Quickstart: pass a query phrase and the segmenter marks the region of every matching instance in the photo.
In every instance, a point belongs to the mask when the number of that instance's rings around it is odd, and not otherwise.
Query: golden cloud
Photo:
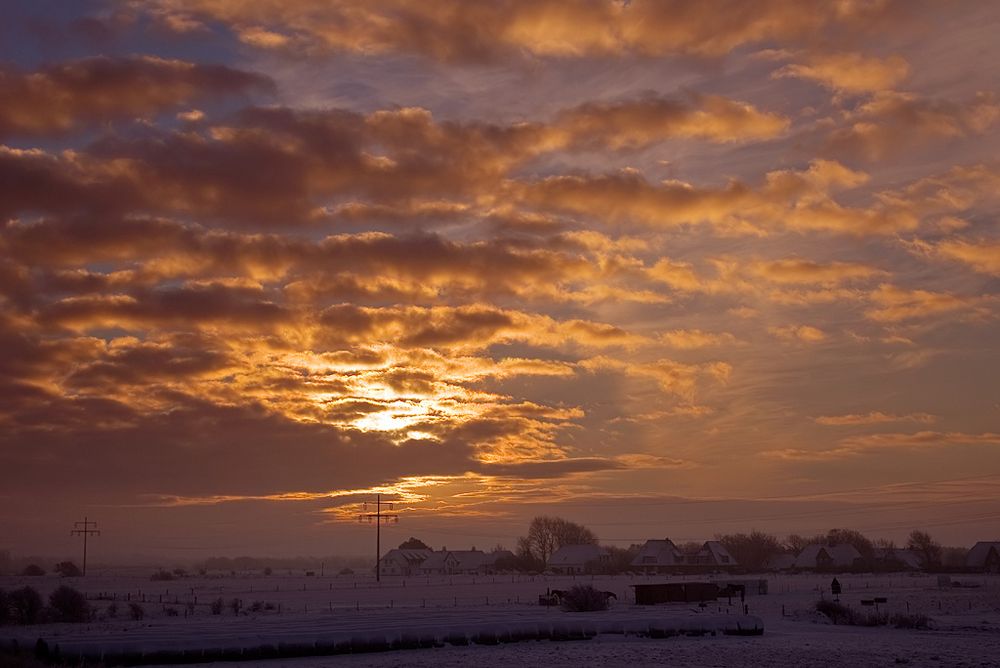
[[[864,93],[890,90],[907,77],[909,73],[909,65],[905,59],[897,55],[886,58],[869,57],[859,53],[846,52],[842,53],[768,54],[774,57],[786,56],[802,61],[784,66],[771,75],[776,78],[791,77],[812,80],[831,89],[848,93]]]
[[[890,414],[879,411],[872,411],[865,414],[850,414],[830,416],[822,416],[815,418],[815,423],[830,426],[850,426],[899,422],[908,422],[931,423],[937,420],[937,416],[925,413],[915,413],[902,415]]]
[[[690,0],[616,2],[584,0],[522,0],[498,4],[463,3],[457,6],[440,0],[393,0],[374,6],[354,0],[291,0],[141,0],[138,4],[167,27],[220,22],[234,30],[249,43],[268,48],[278,46],[279,39],[259,37],[273,34],[292,40],[294,48],[312,50],[323,49],[367,54],[412,53],[447,62],[479,62],[517,54],[562,58],[606,55],[687,53],[718,56],[744,44],[773,39],[809,38],[826,29],[863,29],[872,19],[893,14],[891,2],[806,6],[792,0],[769,0],[752,8],[734,0],[708,5]]]

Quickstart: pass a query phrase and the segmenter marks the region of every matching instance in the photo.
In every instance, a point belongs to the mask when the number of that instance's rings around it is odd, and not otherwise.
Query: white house
[[[419,573],[419,567],[433,552],[428,549],[401,549],[397,548],[389,551],[379,560],[379,571],[381,575],[393,575],[410,576]]]
[[[647,573],[656,573],[674,569],[684,563],[684,556],[673,542],[669,538],[661,539],[647,540],[631,563],[632,567]]]

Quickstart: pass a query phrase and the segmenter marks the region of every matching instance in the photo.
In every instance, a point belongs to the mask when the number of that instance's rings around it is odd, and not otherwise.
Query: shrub
[[[80,568],[74,563],[70,561],[64,561],[56,564],[53,571],[64,577],[81,577],[83,574]]]
[[[224,605],[224,600],[220,597],[211,602],[210,607],[211,613],[214,615],[221,615]]]
[[[142,605],[132,601],[129,605],[129,610],[130,616],[133,621],[140,621],[144,619],[145,615],[145,611]]]
[[[117,603],[112,602],[112,603],[108,605],[106,609],[106,613],[105,613],[108,618],[115,618],[118,612],[118,608]]]
[[[272,575],[272,571],[273,572],[271,567],[265,567],[263,571],[264,576],[268,576]]]
[[[175,579],[173,574],[166,570],[161,568],[155,572],[150,576],[150,580],[157,581],[169,581]]]
[[[562,597],[562,608],[567,611],[576,612],[608,610],[608,599],[604,592],[598,591],[594,587],[587,585],[577,585],[566,592]]]
[[[30,576],[34,577],[41,576],[45,575],[45,571],[41,567],[36,564],[30,564],[20,573],[24,576]]]
[[[835,624],[841,623],[846,624],[853,624],[855,615],[851,609],[838,602],[824,599],[816,602],[816,610],[826,616]]]
[[[82,593],[74,588],[63,585],[53,591],[49,598],[49,604],[54,613],[54,622],[80,623],[87,622],[90,617],[90,607]]]
[[[28,586],[9,592],[10,608],[14,623],[24,625],[36,624],[43,607],[43,603],[40,594],[33,588]]]
[[[229,606],[232,611],[234,615],[239,615],[242,605],[241,599],[234,598],[230,601]]]
[[[182,578],[187,576],[186,570],[178,567],[173,569],[172,574],[177,578]]]

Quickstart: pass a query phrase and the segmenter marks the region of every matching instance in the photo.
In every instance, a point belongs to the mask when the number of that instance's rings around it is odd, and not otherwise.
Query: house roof
[[[428,549],[405,549],[395,548],[385,554],[380,561],[400,559],[406,562],[410,565],[415,565],[420,564],[426,560],[433,552]]]
[[[825,552],[830,558],[834,566],[840,566],[844,567],[853,565],[854,561],[862,556],[854,546],[846,543],[831,545],[816,543],[805,547],[795,560],[795,567],[802,568],[815,568],[818,564],[818,559],[821,553]]]
[[[907,567],[919,570],[922,566],[920,558],[913,550],[900,548],[875,548],[874,554],[876,558],[884,560],[895,560],[900,562]]]
[[[715,564],[737,565],[737,561],[727,549],[723,546],[721,542],[712,540],[714,541],[706,541],[699,552],[701,554],[706,554],[710,556]]]
[[[570,545],[562,546],[551,555],[548,561],[548,566],[553,567],[576,565],[582,565],[599,558],[609,553],[606,549],[597,545],[588,544],[586,545]]]
[[[651,540],[647,540],[631,563],[634,566],[666,566],[675,565],[682,562],[682,554],[674,543],[669,539],[655,539]],[[647,559],[652,557],[652,562]]]
[[[432,552],[422,564],[422,568],[430,570],[441,570],[447,568],[453,568],[461,570],[474,570],[486,565],[494,564],[497,557],[493,554],[488,554],[478,550],[441,550],[443,551]]]
[[[998,554],[1000,554],[1000,541],[979,541],[970,550],[966,557],[966,566],[971,567],[980,567],[985,566],[991,547],[995,549]]]

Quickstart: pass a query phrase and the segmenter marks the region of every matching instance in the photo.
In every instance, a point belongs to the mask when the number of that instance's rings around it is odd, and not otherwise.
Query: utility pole
[[[87,566],[87,546],[88,536],[93,535],[99,536],[100,532],[97,528],[97,521],[90,521],[86,515],[84,521],[78,521],[73,523],[75,528],[71,531],[71,535],[83,535],[83,555],[82,572],[85,577]]]
[[[394,509],[392,502],[381,502],[381,495],[378,493],[374,513],[367,512],[359,515],[359,522],[367,521],[369,524],[374,523],[376,526],[376,554],[375,569],[377,582],[380,582],[380,570],[379,566],[380,554],[380,529],[383,522],[398,523],[398,515],[381,513],[384,505],[390,511]],[[367,511],[369,503],[364,503],[363,510]]]

